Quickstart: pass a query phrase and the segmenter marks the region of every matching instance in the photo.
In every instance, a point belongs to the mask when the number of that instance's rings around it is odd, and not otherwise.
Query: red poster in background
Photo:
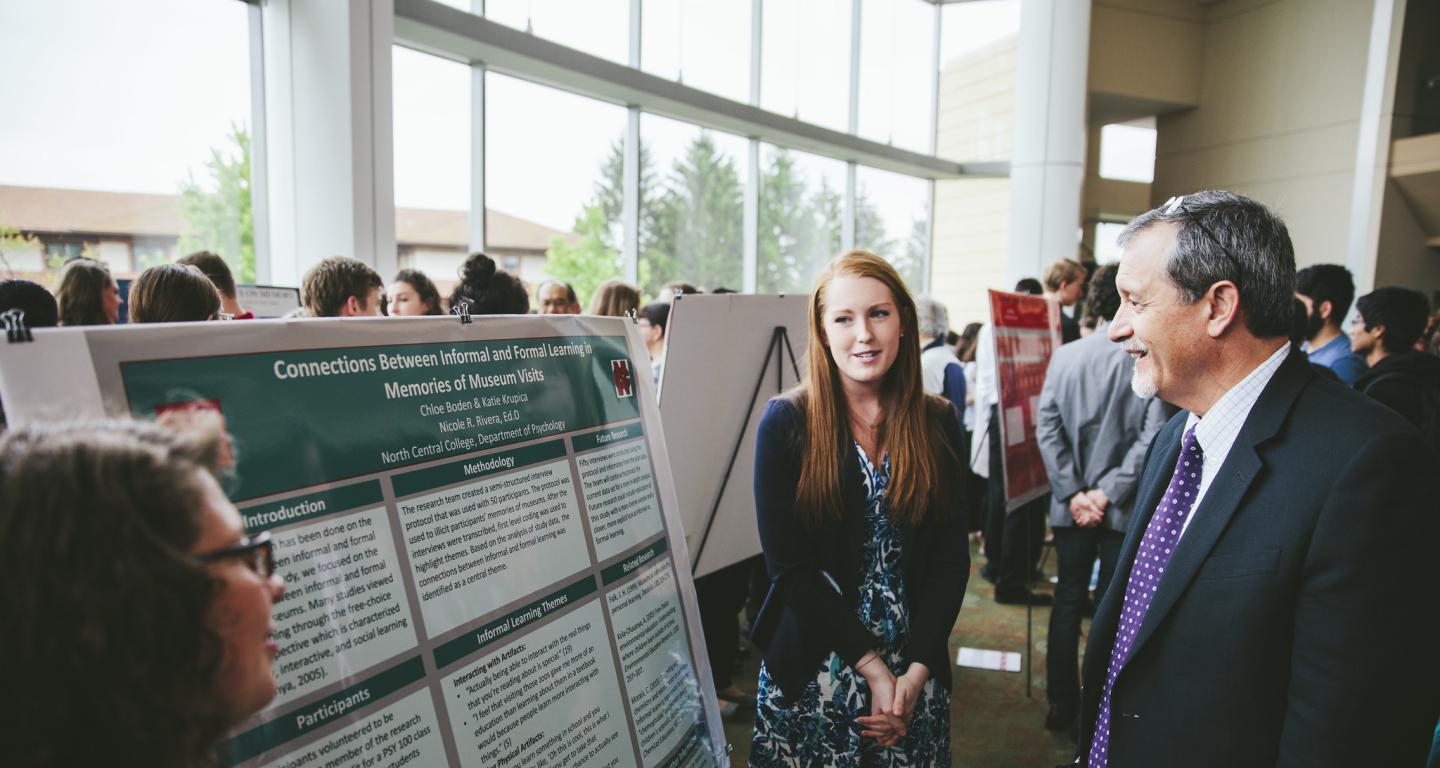
[[[1038,296],[1009,293],[989,290],[999,394],[1000,431],[1002,446],[1004,486],[1007,513],[1049,491],[1049,481],[1036,438],[1036,419],[1039,398],[1052,352],[1060,345],[1059,305]]]

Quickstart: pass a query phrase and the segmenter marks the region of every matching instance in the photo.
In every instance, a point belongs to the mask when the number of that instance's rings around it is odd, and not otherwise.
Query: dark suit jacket
[[[1256,403],[1176,548],[1112,693],[1109,766],[1422,766],[1440,709],[1433,561],[1440,462],[1404,420],[1344,386],[1315,376],[1304,356],[1291,351]],[[1173,473],[1187,414],[1181,412],[1158,434],[1148,458],[1114,581],[1098,607],[1090,633],[1083,674],[1081,755],[1088,751],[1129,572],[1145,528]]]
[[[866,509],[862,474],[852,442],[841,458],[844,506],[842,522],[810,531],[796,516],[794,503],[800,471],[805,415],[789,400],[780,397],[770,402],[757,431],[754,482],[758,528],[766,562],[781,613],[773,636],[766,643],[765,666],[784,694],[797,695],[831,650],[852,666],[867,652],[877,647],[878,641],[857,617],[858,589],[863,580],[864,548],[868,537],[864,520]],[[918,529],[900,526],[904,583],[909,607],[910,641],[904,652],[906,663],[921,662],[948,691],[950,684],[948,639],[963,601],[970,563],[966,521],[958,494],[927,511],[926,520]],[[928,400],[933,434],[947,442],[957,480],[963,463],[959,430],[949,402],[931,396]]]

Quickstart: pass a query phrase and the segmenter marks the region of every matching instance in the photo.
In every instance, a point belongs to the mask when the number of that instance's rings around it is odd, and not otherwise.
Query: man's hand
[[[1085,495],[1089,497],[1098,511],[1103,514],[1108,508],[1110,501],[1105,493],[1102,489],[1097,488],[1086,491]]]
[[[1088,492],[1083,491],[1075,494],[1071,497],[1069,504],[1070,513],[1077,526],[1088,527],[1098,524],[1103,517],[1103,511],[1097,507]]]

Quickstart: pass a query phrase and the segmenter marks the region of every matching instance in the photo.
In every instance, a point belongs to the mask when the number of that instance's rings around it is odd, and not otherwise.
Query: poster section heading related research
[[[553,336],[555,326],[540,318],[500,326],[534,331],[534,338],[486,338],[484,321],[467,327],[461,340],[448,325],[438,341],[379,346],[283,349],[284,329],[265,335],[267,349],[181,339],[194,329],[167,329],[168,348],[216,351],[202,358],[130,359],[118,348],[94,354],[97,380],[108,381],[101,360],[116,360],[118,389],[136,417],[189,407],[217,410],[232,435],[236,465],[228,486],[250,532],[270,531],[286,590],[273,608],[277,694],[269,706],[234,731],[218,751],[224,766],[710,766],[727,764],[717,717],[707,706],[708,666],[687,617],[696,615],[676,512],[664,506],[669,478],[657,472],[658,413],[637,387],[632,345],[620,320],[588,320],[590,334]],[[117,340],[88,338],[91,349]]]

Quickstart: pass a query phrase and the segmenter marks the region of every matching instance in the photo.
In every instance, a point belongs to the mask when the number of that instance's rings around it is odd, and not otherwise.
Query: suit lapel
[[[1198,509],[1192,511],[1192,521],[1183,534],[1174,554],[1166,568],[1132,647],[1131,656],[1138,654],[1145,643],[1154,633],[1191,583],[1237,510],[1247,491],[1264,466],[1257,448],[1278,433],[1300,391],[1312,375],[1306,355],[1293,349],[1256,402]],[[1143,534],[1143,527],[1133,527],[1126,543],[1138,545],[1137,529]],[[1132,547],[1125,562],[1133,563],[1134,551]],[[1169,463],[1173,472],[1174,459]]]

